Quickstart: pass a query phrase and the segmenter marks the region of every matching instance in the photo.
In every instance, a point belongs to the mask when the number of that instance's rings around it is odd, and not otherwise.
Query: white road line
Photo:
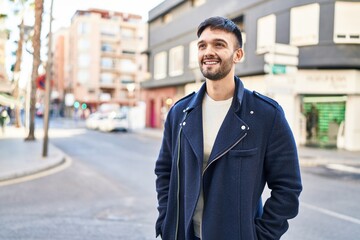
[[[347,172],[351,173],[355,173],[360,174],[360,168],[353,167],[340,164],[329,164],[325,166],[327,167],[327,168],[335,170]]]
[[[353,223],[360,225],[360,219],[359,219],[349,216],[339,213],[326,209],[315,206],[307,203],[301,202],[300,204],[305,207],[312,210],[322,213],[326,215],[330,216]]]
[[[50,175],[54,174],[63,170],[70,166],[72,162],[71,158],[70,158],[66,156],[65,158],[65,162],[62,164],[53,168],[46,170],[33,174],[26,176],[16,178],[5,181],[0,182],[0,186],[5,186],[20,183],[24,182],[29,181],[40,178]]]

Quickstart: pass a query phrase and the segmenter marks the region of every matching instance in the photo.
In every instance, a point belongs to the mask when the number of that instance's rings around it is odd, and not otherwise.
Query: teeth
[[[217,64],[217,62],[204,62],[205,65],[210,65]]]

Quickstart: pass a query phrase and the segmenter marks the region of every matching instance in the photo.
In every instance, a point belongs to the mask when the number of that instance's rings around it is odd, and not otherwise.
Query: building
[[[13,87],[11,83],[8,78],[6,69],[5,65],[6,65],[5,59],[6,61],[6,43],[8,39],[8,33],[6,29],[5,28],[4,20],[0,18],[0,105],[9,107],[14,108],[17,103],[18,103],[14,98],[9,95],[13,92]]]
[[[71,89],[70,66],[69,57],[70,53],[69,48],[70,43],[69,30],[66,28],[62,28],[53,34],[53,38],[52,53],[53,53],[52,60],[52,88],[51,97],[52,105],[55,109],[54,113],[59,116],[71,115],[72,109],[66,109],[69,111],[65,114],[65,97],[67,94],[72,95]],[[72,107],[74,101],[73,99],[67,104]]]
[[[147,127],[162,127],[164,112],[176,100],[197,88],[203,80],[197,66],[196,28],[205,18],[218,15],[227,17],[236,22],[242,31],[245,42],[244,46],[245,58],[236,66],[236,74],[241,78],[248,89],[255,90],[275,98],[283,107],[298,144],[326,147],[336,147],[351,150],[360,150],[360,127],[355,120],[360,118],[360,27],[360,19],[356,16],[360,11],[360,1],[336,1],[332,0],[322,1],[305,0],[293,1],[276,0],[264,1],[242,1],[230,0],[221,2],[214,0],[193,0],[189,1],[173,0],[165,0],[149,12],[149,69],[152,74],[150,79],[142,83],[144,97],[147,104]]]
[[[118,12],[114,12],[96,9],[91,9],[84,11],[77,10],[72,18],[71,25],[67,31],[63,30],[57,34],[55,41],[53,73],[56,92],[55,97],[61,99],[65,104],[65,111],[68,116],[74,114],[77,110],[86,109],[93,111],[97,110],[100,104],[105,103],[114,103],[122,105],[127,105],[135,106],[139,100],[140,92],[139,83],[147,77],[147,58],[142,52],[146,49],[147,43],[147,32],[146,23],[141,22],[141,16]]]
[[[6,53],[5,49],[6,45],[6,42],[8,38],[8,34],[5,29],[2,29],[1,24],[1,20],[0,23],[0,93],[3,92],[8,92],[12,91],[9,88],[10,82],[9,84],[5,65]]]

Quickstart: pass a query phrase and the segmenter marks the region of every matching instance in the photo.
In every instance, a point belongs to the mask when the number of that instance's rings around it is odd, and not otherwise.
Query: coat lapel
[[[201,107],[198,107],[194,109],[188,114],[188,116],[184,122],[186,123],[183,127],[183,133],[190,145],[197,158],[200,162],[202,162],[203,156],[203,136],[202,115],[202,111]]]
[[[245,137],[249,127],[240,117],[240,108],[244,92],[244,87],[241,81],[235,76],[236,87],[233,102],[222,124],[218,133],[211,153],[209,159],[209,163],[228,150],[243,137]],[[202,112],[202,103],[204,95],[206,91],[206,84],[204,83],[184,111],[188,111],[187,116],[182,125],[183,127],[183,133],[190,145],[198,160],[199,166],[202,166],[203,158],[203,135]]]
[[[232,148],[235,144],[245,136],[248,129],[248,125],[244,121],[240,119],[236,112],[234,112],[234,108],[231,107],[224,120],[217,135],[214,145],[209,158],[209,164],[215,159]]]
[[[249,128],[247,124],[242,120],[240,116],[241,104],[243,99],[244,91],[244,87],[242,83],[239,78],[235,77],[234,76],[234,80],[236,84],[235,92],[231,106],[220,128],[218,133],[212,150],[210,155],[208,164],[212,162],[215,159],[229,150],[239,141],[246,136],[246,132],[247,132]]]
[[[203,135],[202,112],[202,100],[204,96],[206,89],[205,82],[198,92],[194,96],[194,97],[190,102],[184,111],[188,112],[186,119],[184,120],[185,126],[183,123],[183,133],[196,156],[199,166],[202,166],[203,156]]]

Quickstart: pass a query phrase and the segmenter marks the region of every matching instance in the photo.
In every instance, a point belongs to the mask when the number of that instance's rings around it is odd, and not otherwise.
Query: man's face
[[[239,57],[236,52],[237,50],[237,41],[235,36],[231,33],[222,30],[216,29],[211,30],[209,26],[203,31],[198,40],[198,60],[201,72],[207,79],[212,80],[218,80],[222,79],[230,73],[233,68],[237,58]]]

